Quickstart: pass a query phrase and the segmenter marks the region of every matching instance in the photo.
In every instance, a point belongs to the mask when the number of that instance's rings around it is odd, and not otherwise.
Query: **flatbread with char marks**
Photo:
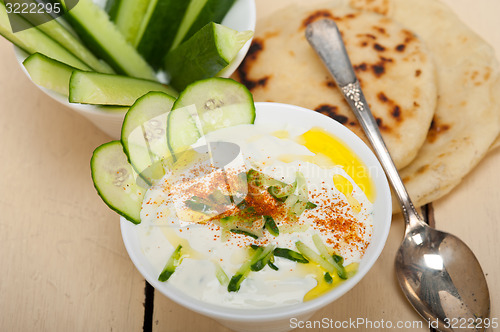
[[[344,1],[332,1],[325,7],[304,7],[292,6],[280,11],[278,15],[258,20],[254,41],[246,58],[236,73],[235,78],[244,83],[254,95],[255,101],[268,101],[288,103],[308,108],[329,116],[346,126],[366,141],[364,133],[325,67],[309,45],[304,36],[305,27],[313,21],[326,17],[334,19],[338,24],[357,75],[383,136],[397,166],[401,168],[409,164],[423,144],[433,116],[437,99],[435,71],[431,58],[424,44],[413,33],[391,19],[377,14],[353,9],[346,5]]]

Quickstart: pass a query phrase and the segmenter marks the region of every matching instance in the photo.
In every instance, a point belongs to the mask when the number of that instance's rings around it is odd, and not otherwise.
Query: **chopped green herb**
[[[285,248],[278,248],[274,249],[274,255],[280,257],[300,263],[308,263],[309,261],[301,254],[295,251]]]
[[[274,220],[271,216],[264,216],[265,223],[265,227],[269,232],[271,234],[275,236],[279,236],[279,229]]]
[[[182,246],[178,244],[178,246],[174,251],[168,260],[163,270],[159,276],[158,279],[159,281],[164,282],[168,280],[175,271],[177,266],[181,263],[182,259],[181,254],[181,250]]]

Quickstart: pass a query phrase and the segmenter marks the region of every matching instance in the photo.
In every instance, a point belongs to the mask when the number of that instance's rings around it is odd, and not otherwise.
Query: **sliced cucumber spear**
[[[153,68],[157,69],[162,66],[164,57],[170,49],[181,22],[191,0],[151,0],[148,7],[136,37],[136,46],[139,53],[150,63]]]
[[[103,59],[119,74],[125,74],[130,76],[152,80],[156,80],[156,76],[153,70],[132,45],[127,42],[125,38],[110,20],[106,12],[90,0],[79,0],[75,6],[65,13],[65,17],[77,33],[86,44],[95,54]],[[59,1],[64,4],[64,0]]]
[[[108,0],[106,3],[106,9],[111,19],[125,38],[130,44],[134,44],[136,38],[140,28],[143,19],[145,15],[150,1],[148,0]]]
[[[66,96],[69,96],[69,82],[73,71],[77,70],[77,69],[39,53],[34,53],[27,58],[23,63],[33,82],[38,85]]]
[[[123,151],[123,147],[119,141],[112,141],[98,147],[94,152],[91,161],[91,172],[94,185],[99,195],[110,208],[130,221],[136,224],[140,224],[140,212],[145,190],[136,182],[137,176],[131,165],[128,162],[127,157]]]
[[[243,124],[252,124],[255,119],[255,107],[252,96],[245,86],[231,79],[219,78],[211,78],[199,81],[190,85],[180,94],[171,111],[168,118],[167,131],[168,144],[170,149],[174,154],[186,149],[197,141],[202,135],[221,128]]]
[[[121,140],[124,150],[131,164],[146,182],[152,184],[154,180],[159,179],[164,175],[164,169],[161,161],[170,159],[170,152],[168,148],[166,135],[167,119],[169,113],[175,101],[173,97],[161,92],[149,92],[137,100],[129,110],[126,115],[122,127]]]
[[[236,0],[191,0],[186,12],[178,29],[173,42],[172,49],[176,48],[180,44],[188,39],[209,22],[221,23],[223,19]]]
[[[206,25],[196,33],[188,40],[169,52],[165,58],[165,70],[170,77],[170,84],[176,89],[181,90],[193,82],[215,76],[232,61],[243,46],[253,35],[252,31],[239,32],[224,26],[211,22]]]
[[[36,0],[18,0],[17,2],[22,4],[24,3],[29,4],[30,8],[36,7],[37,9],[36,13],[28,11],[23,11],[20,15],[32,24],[38,29],[57,42],[72,54],[94,70],[98,72],[109,73],[114,73],[111,67],[101,60],[99,59],[86,47],[82,43],[68,28],[62,24],[60,19],[54,19],[44,6],[40,6]]]
[[[10,41],[15,45],[27,53],[32,54],[38,52],[76,68],[83,70],[92,70],[89,66],[79,59],[58,43],[41,31],[36,27],[32,27],[28,29],[13,33],[11,29],[9,18],[4,3],[0,1],[0,34]],[[32,25],[20,16],[12,14],[14,18],[24,22],[27,25]]]
[[[172,96],[176,96],[177,92],[171,88],[158,82],[118,75],[104,74],[92,72],[74,72],[71,77],[69,87],[69,101],[73,103],[125,106],[131,106],[140,97],[151,91],[158,91],[163,92]]]

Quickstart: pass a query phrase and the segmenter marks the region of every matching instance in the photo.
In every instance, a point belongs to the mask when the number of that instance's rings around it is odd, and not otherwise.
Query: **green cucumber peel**
[[[265,247],[258,247],[255,251],[251,258],[244,263],[238,270],[232,278],[231,278],[227,288],[229,292],[235,292],[239,290],[241,283],[247,276],[251,271],[251,266],[257,262],[261,257]]]
[[[230,232],[237,234],[243,235],[251,237],[258,240],[259,236],[250,232],[244,230],[238,229],[230,229]]]
[[[326,262],[334,268],[334,271],[328,270],[328,272],[333,273],[335,270],[341,279],[347,279],[347,274],[341,262],[339,265],[339,262],[343,261],[342,257],[338,255],[330,255],[327,248],[323,242],[318,234],[314,234],[312,237],[313,241],[321,256]]]
[[[297,241],[295,245],[300,253],[307,259],[312,262],[318,265],[326,271],[330,273],[334,273],[335,269],[334,265],[332,264],[324,258],[319,254],[302,242],[301,241]]]
[[[168,280],[170,278],[182,261],[182,257],[181,253],[182,245],[178,245],[168,260],[164,268],[158,278],[159,281],[164,282]]]
[[[326,283],[331,284],[333,282],[333,278],[331,276],[329,272],[327,272],[324,274],[324,278],[325,282],[328,282]]]
[[[302,254],[293,250],[285,248],[275,248],[273,254],[274,252],[274,256],[280,257],[293,261],[304,264],[309,263],[309,260],[305,258]]]
[[[250,269],[253,271],[259,271],[263,269],[270,261],[273,255],[273,250],[274,250],[276,246],[274,245],[267,245],[269,246],[265,247],[260,257],[255,263],[251,265]]]
[[[279,229],[274,220],[271,216],[264,216],[265,224],[264,226],[269,232],[271,234],[274,236],[279,236]]]

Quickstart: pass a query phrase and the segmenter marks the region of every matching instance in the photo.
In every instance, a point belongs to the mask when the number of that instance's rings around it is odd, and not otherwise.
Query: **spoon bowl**
[[[416,210],[393,162],[379,130],[378,126],[370,110],[355,74],[340,33],[334,21],[330,19],[322,19],[307,25],[306,38],[327,67],[344,97],[361,125],[377,156],[399,201],[406,224],[405,237],[398,251],[395,264],[397,276],[402,290],[410,302],[419,314],[429,321],[429,326],[444,331],[481,331],[486,328],[490,310],[489,292],[484,274],[476,257],[466,244],[453,235],[430,228],[423,220]]]
[[[432,228],[423,223],[410,226],[396,256],[396,272],[399,283],[408,300],[416,310],[425,318],[432,322],[434,327],[442,331],[455,331],[454,327],[464,327],[468,330],[475,331],[483,331],[484,323],[490,312],[490,303],[488,287],[480,265],[475,256],[468,246],[455,236]]]

